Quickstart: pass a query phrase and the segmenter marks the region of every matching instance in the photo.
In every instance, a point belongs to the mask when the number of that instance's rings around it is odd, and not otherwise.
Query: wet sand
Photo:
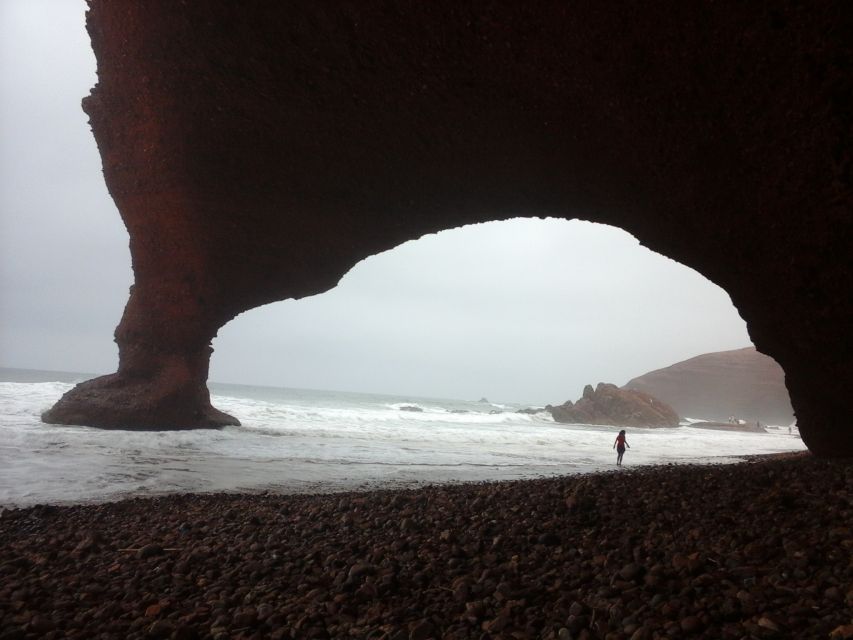
[[[647,467],[543,480],[424,487],[412,490],[314,495],[229,494],[183,495],[66,507],[44,506],[6,511],[0,517],[0,638],[365,638],[399,640],[438,638],[514,639],[801,638],[853,637],[853,594],[853,466],[849,462],[814,460],[808,453],[754,458],[736,465]]]

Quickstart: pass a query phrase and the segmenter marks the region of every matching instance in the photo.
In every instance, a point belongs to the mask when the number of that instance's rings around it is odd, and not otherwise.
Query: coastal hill
[[[783,370],[772,358],[756,351],[754,347],[704,354],[640,376],[629,381],[623,388],[650,394],[669,404],[680,416],[725,422],[730,416],[753,422],[787,425],[794,421],[794,417],[785,383]]]
[[[546,407],[556,422],[621,426],[626,427],[677,427],[679,423],[679,416],[669,405],[646,393],[640,391],[620,389],[614,384],[599,383],[593,391],[592,385],[586,385],[581,398],[575,403],[568,401],[562,405],[555,407],[550,406]]]

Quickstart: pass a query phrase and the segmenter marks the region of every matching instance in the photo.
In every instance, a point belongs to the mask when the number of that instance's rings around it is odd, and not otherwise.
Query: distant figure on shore
[[[615,448],[617,452],[617,465],[621,467],[623,455],[626,447],[630,449],[630,445],[628,445],[626,438],[626,433],[624,429],[618,434],[614,443],[613,448]]]

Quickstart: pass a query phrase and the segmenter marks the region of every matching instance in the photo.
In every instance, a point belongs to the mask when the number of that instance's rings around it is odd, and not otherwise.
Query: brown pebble
[[[140,548],[137,552],[137,557],[141,559],[145,559],[156,556],[160,555],[164,552],[162,546],[155,544],[149,544]]]
[[[247,608],[238,611],[234,616],[232,621],[232,625],[237,628],[249,627],[254,624],[257,619],[257,613],[255,609],[251,608]]]
[[[680,627],[683,632],[688,633],[692,633],[700,630],[701,624],[698,618],[694,616],[690,616],[683,618],[680,622]]]
[[[630,637],[630,640],[648,640],[652,637],[650,630],[644,627],[640,627],[633,632]]]
[[[623,567],[619,572],[619,574],[623,579],[628,580],[633,580],[639,576],[642,572],[642,567],[635,563],[629,563]]]
[[[828,588],[824,591],[824,595],[826,599],[838,602],[842,601],[844,597],[842,592],[837,586],[833,586]]]
[[[536,541],[540,544],[547,546],[555,546],[559,545],[561,541],[560,537],[556,534],[552,532],[549,532],[539,535]]]
[[[409,640],[428,640],[433,634],[433,626],[427,621],[423,621],[416,624],[410,631],[409,636]]]
[[[357,579],[365,575],[375,573],[375,567],[362,563],[352,565],[348,572],[348,578],[353,579]]]
[[[499,634],[507,625],[510,622],[508,617],[502,615],[488,621],[484,621],[481,625],[482,630],[490,634]]]
[[[148,628],[147,635],[153,638],[166,638],[172,635],[174,628],[173,623],[167,620],[157,620]]]
[[[90,532],[83,537],[83,538],[74,549],[73,552],[79,554],[87,554],[96,551],[101,541],[101,538],[99,534],[95,532]]]
[[[843,625],[840,625],[832,630],[828,636],[833,640],[848,640],[853,639],[853,624],[847,624]]]
[[[38,615],[36,615],[31,620],[29,624],[30,628],[36,632],[44,634],[54,630],[56,626],[53,621],[46,617]]]
[[[681,553],[675,553],[672,557],[671,562],[672,566],[675,570],[680,571],[686,569],[688,565],[689,561],[686,555]]]
[[[772,619],[766,616],[762,616],[757,623],[758,626],[768,630],[776,632],[780,631],[779,625]]]
[[[198,634],[196,630],[187,625],[184,624],[177,626],[171,637],[171,640],[195,640],[198,638]]]

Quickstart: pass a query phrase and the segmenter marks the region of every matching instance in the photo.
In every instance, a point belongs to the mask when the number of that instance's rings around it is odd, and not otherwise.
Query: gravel
[[[816,459],[807,454],[715,466],[669,466],[529,481],[426,487],[417,490],[318,495],[184,495],[65,507],[43,505],[4,511],[0,517],[0,638],[172,638],[176,640],[262,638],[363,638],[393,640],[464,639],[645,640],[657,638],[853,638],[853,464]]]

